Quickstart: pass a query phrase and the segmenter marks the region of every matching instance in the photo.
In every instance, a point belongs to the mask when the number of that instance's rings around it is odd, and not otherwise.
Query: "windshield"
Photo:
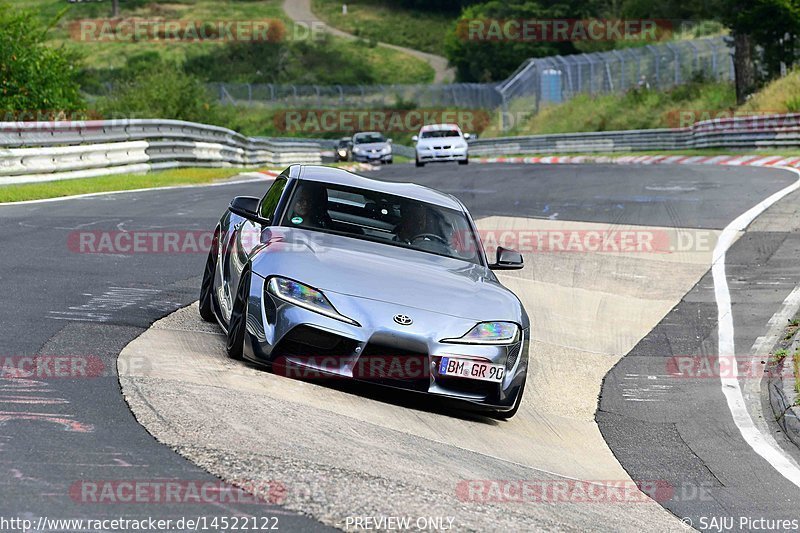
[[[398,196],[366,190],[303,180],[297,187],[292,196],[287,213],[281,225],[344,235],[349,237],[403,247],[462,260],[477,264],[483,264],[479,250],[479,242],[464,212]]]
[[[381,143],[386,141],[383,135],[379,133],[362,133],[355,136],[354,141],[356,144],[377,143]]]
[[[421,138],[430,138],[453,137],[459,137],[460,135],[459,130],[434,130],[432,131],[423,131],[421,134]]]

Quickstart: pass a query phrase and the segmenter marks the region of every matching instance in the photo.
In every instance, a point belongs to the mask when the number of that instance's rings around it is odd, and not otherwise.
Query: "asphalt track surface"
[[[262,195],[264,183],[118,194],[0,208],[0,269],[5,305],[0,308],[0,344],[4,357],[38,354],[100,357],[108,375],[87,379],[48,379],[20,391],[18,381],[0,380],[0,451],[2,455],[0,516],[67,518],[225,516],[253,509],[213,505],[180,506],[162,505],[91,505],[71,497],[69,489],[82,480],[214,479],[155,440],[134,419],[120,394],[114,363],[118,353],[157,319],[195,300],[205,254],[77,254],[67,244],[78,231],[209,230],[233,195]],[[631,402],[623,392],[626,374],[663,375],[663,358],[668,355],[710,353],[717,315],[707,277],[611,372],[603,387],[597,421],[615,456],[633,479],[671,480],[675,486],[707,487],[711,496],[664,503],[678,517],[725,516],[793,517],[799,491],[747,447],[734,426],[717,383],[690,381],[668,390],[659,401]],[[460,196],[477,219],[497,215],[600,223],[719,229],[764,198],[797,180],[795,174],[763,168],[623,166],[432,165],[421,170],[398,164],[375,173],[381,179],[414,181]],[[758,233],[746,234],[728,253],[736,324],[737,346],[749,347],[797,282],[797,228],[781,228],[778,222]],[[275,514],[284,530],[307,530],[322,526],[308,518],[273,507],[259,507],[258,515]],[[792,194],[770,210],[798,203]]]

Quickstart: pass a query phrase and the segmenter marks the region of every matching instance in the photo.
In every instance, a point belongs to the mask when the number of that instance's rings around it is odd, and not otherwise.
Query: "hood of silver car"
[[[329,293],[369,299],[480,321],[489,320],[520,321],[521,306],[516,296],[497,282],[491,272],[485,267],[464,261],[390,245],[324,233],[290,228],[275,228],[267,245],[253,262],[254,271],[265,278],[274,275],[285,276]]]
[[[357,148],[365,150],[381,150],[389,146],[388,142],[380,142],[378,143],[365,143],[355,144],[353,148]]]

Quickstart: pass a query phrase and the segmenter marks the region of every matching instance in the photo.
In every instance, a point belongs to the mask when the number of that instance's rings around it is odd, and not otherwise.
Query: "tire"
[[[244,340],[246,331],[247,311],[247,302],[249,298],[251,275],[249,271],[243,271],[234,301],[228,328],[226,351],[230,358],[236,360],[241,360],[243,356]]]
[[[467,158],[463,160],[459,160],[458,163],[461,165],[468,165],[469,163],[469,159]]]
[[[216,322],[216,317],[214,311],[214,301],[213,286],[216,272],[218,245],[218,233],[215,233],[211,248],[209,252],[204,270],[200,293],[199,304],[199,312],[202,319],[207,322]]]
[[[388,159],[387,162],[387,164],[393,164],[393,159]]]
[[[524,391],[525,387],[525,383],[524,381],[517,395],[514,407],[510,411],[502,412],[495,412],[490,414],[489,416],[496,419],[503,420],[507,420],[513,418],[517,413],[521,404]]]
[[[426,164],[422,162],[417,158],[416,157],[415,163],[416,167],[424,167],[425,165]]]

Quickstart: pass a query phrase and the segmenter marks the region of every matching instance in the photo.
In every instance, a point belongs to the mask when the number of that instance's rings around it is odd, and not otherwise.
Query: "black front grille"
[[[430,358],[428,354],[423,352],[399,348],[384,343],[371,342],[365,347],[360,356],[353,376],[362,380],[384,385],[419,391],[427,391],[430,383]]]
[[[507,370],[511,370],[515,365],[520,352],[521,346],[521,342],[511,346],[508,350],[507,360],[505,365]]]
[[[287,356],[302,357],[310,357],[351,356],[358,345],[357,341],[331,333],[310,326],[302,325],[294,328],[280,341],[273,351],[273,357]]]

